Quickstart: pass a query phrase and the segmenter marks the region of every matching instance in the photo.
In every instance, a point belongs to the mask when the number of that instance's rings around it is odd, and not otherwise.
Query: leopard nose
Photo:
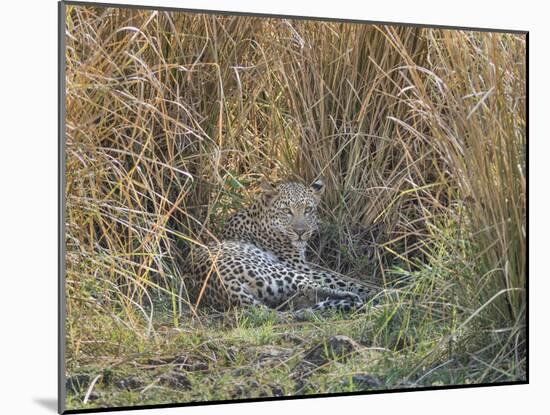
[[[306,228],[304,227],[296,227],[295,226],[294,231],[300,238],[306,231]]]

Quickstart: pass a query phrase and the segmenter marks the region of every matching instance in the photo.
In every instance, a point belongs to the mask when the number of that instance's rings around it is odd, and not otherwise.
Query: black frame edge
[[[336,393],[276,397],[254,398],[227,400],[204,401],[180,403],[174,402],[175,403],[111,407],[103,407],[84,409],[72,409],[64,411],[63,414],[96,413],[156,409],[193,407],[245,403],[261,402],[284,401],[306,399],[314,399],[332,397],[363,396],[382,394],[402,393],[467,389],[485,387],[499,387],[506,386],[527,385],[528,381],[514,381],[507,382],[480,384],[434,386],[403,389],[398,389],[378,390]]]

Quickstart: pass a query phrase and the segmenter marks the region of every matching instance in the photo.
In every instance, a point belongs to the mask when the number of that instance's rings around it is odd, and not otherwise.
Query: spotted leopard
[[[339,274],[322,269],[307,262],[305,256],[307,242],[318,229],[317,207],[324,189],[323,181],[318,180],[309,187],[296,182],[285,182],[275,185],[267,183],[262,185],[260,197],[250,206],[238,212],[227,221],[220,241],[200,250],[192,260],[192,273],[194,277],[194,296],[197,303],[205,303],[220,310],[236,307],[254,306],[281,309],[298,297],[307,304],[300,311],[315,311],[327,309],[349,310],[361,306],[370,294],[370,289],[358,281],[352,280]]]

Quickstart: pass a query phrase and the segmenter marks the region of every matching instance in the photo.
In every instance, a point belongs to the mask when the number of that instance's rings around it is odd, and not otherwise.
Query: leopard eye
[[[307,214],[311,213],[313,211],[313,207],[311,206],[306,206],[304,212]]]
[[[282,212],[288,215],[292,215],[292,212],[290,208],[283,208],[282,210],[284,211]]]

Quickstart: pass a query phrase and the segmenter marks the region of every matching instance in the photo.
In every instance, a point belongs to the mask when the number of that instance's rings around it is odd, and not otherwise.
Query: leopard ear
[[[263,182],[260,187],[262,194],[261,196],[263,201],[267,204],[270,205],[274,200],[279,193],[278,189],[272,183],[268,182]]]
[[[325,188],[324,183],[322,179],[318,179],[309,187],[312,189],[313,193],[317,200],[320,200],[321,196],[323,193]]]

